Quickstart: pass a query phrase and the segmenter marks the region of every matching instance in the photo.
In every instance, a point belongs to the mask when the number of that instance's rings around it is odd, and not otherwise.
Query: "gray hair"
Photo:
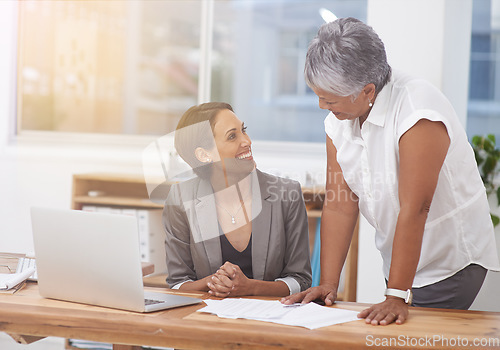
[[[341,96],[351,96],[354,100],[366,85],[371,83],[375,85],[377,94],[390,79],[391,75],[391,68],[387,61],[384,44],[372,28],[359,20],[350,17],[338,19],[332,22],[323,24],[319,29],[317,36],[309,43],[304,72],[306,84],[313,89],[320,89]]]

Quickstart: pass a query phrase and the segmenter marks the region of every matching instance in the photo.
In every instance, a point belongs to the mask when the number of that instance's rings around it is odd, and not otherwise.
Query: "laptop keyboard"
[[[35,258],[33,258],[23,257],[18,259],[18,264],[16,268],[16,273],[19,273],[24,271],[34,266],[35,270],[34,274],[30,277],[27,279],[33,281],[37,281],[38,275],[37,277],[36,263]]]

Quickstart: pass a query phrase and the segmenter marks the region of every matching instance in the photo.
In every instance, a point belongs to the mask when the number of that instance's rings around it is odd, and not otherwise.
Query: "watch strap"
[[[410,304],[411,304],[412,300],[412,293],[410,289],[406,290],[407,291],[397,289],[387,288],[384,295],[388,296],[392,296],[397,297],[404,299],[405,303]]]

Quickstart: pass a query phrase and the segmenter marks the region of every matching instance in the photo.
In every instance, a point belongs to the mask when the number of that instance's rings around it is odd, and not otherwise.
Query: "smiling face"
[[[251,149],[251,140],[247,133],[243,122],[237,118],[235,114],[230,110],[224,109],[217,114],[213,128],[213,132],[216,146],[219,158],[214,157],[214,161],[221,160],[224,167],[235,164],[247,168],[247,165],[251,165],[253,168],[254,162]]]
[[[319,89],[312,89],[319,98],[319,108],[328,110],[334,114],[337,119],[342,120],[353,120],[360,117],[364,121],[368,115],[371,109],[369,103],[374,101],[375,88],[373,84],[368,84],[361,92],[353,102],[350,96],[339,96],[329,92]]]

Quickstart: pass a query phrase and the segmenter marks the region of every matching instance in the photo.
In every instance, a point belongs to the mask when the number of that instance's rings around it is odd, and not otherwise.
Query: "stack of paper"
[[[5,274],[0,274],[0,290],[8,290],[13,288],[22,282],[23,282],[35,272],[35,268],[29,268],[21,273]]]
[[[230,298],[222,300],[204,300],[207,306],[196,311],[211,313],[223,318],[240,318],[256,320],[303,327],[310,329],[314,329],[350,321],[358,320],[357,316],[358,312],[354,311],[321,306],[314,303],[302,304],[284,305],[277,301],[272,301],[252,299],[233,299]]]

